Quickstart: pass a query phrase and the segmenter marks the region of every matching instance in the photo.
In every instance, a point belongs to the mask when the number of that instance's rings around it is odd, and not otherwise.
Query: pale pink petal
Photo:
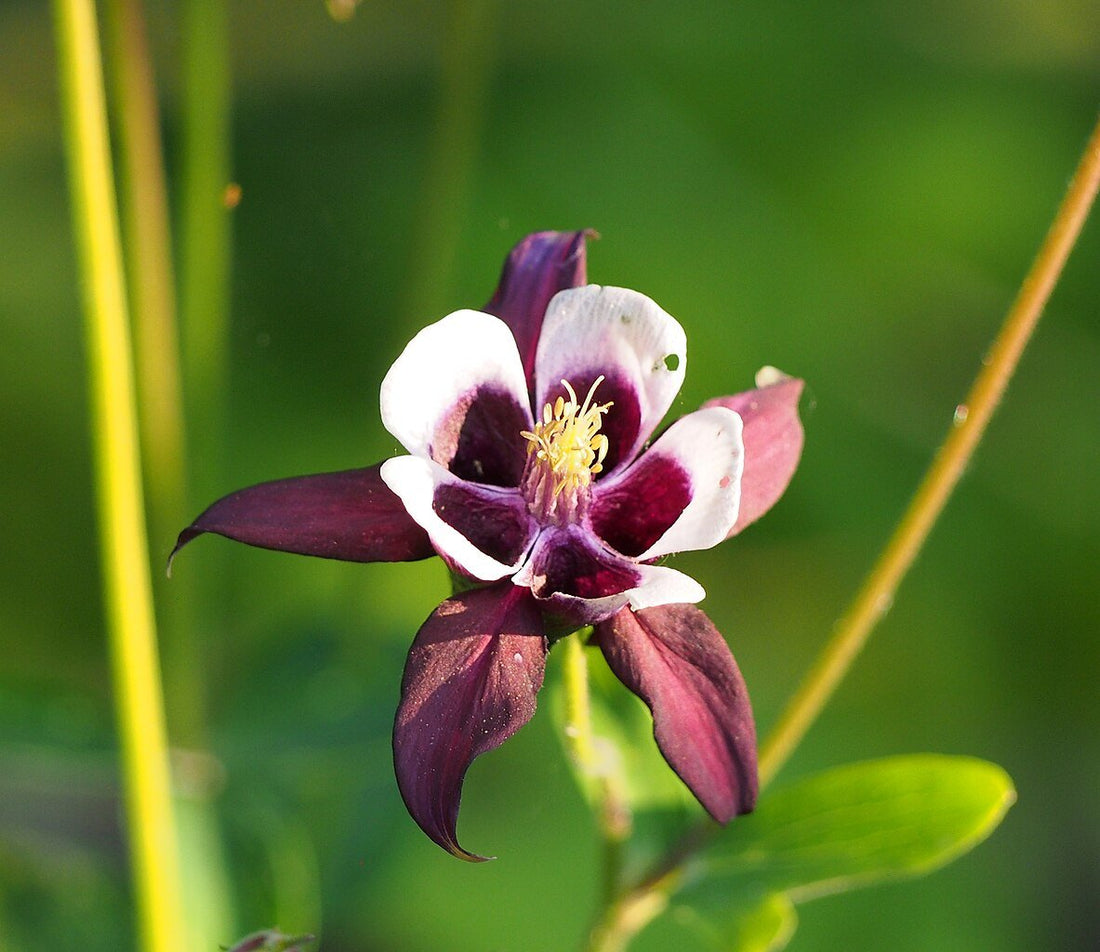
[[[768,511],[784,492],[794,473],[802,451],[804,435],[798,412],[798,404],[804,385],[802,380],[786,376],[772,368],[765,368],[756,375],[757,389],[708,401],[703,407],[725,407],[738,413],[742,417],[745,460],[741,483],[741,499],[737,521],[728,534],[733,536]]]

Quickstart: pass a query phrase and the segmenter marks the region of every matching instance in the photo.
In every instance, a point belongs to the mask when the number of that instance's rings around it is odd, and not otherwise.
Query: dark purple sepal
[[[725,640],[704,613],[694,605],[682,604],[648,608],[635,613],[628,608],[596,626],[594,636],[612,670],[625,686],[643,700],[653,713],[655,738],[662,755],[712,817],[722,824],[754,808],[758,787],[755,725],[746,687]]]
[[[590,229],[570,232],[539,232],[527,236],[512,249],[505,262],[496,292],[485,307],[485,311],[502,319],[511,329],[516,339],[529,390],[533,395],[535,355],[545,313],[550,300],[560,291],[586,284],[586,238],[596,236]]]
[[[784,492],[794,474],[803,448],[804,434],[797,407],[805,383],[801,379],[785,377],[772,384],[731,396],[716,398],[706,402],[703,407],[719,406],[734,410],[741,416],[743,422],[744,462],[738,518],[726,538],[737,534],[768,511]]]
[[[530,592],[507,581],[462,593],[444,601],[422,625],[407,659],[393,737],[395,768],[400,792],[413,819],[434,842],[461,859],[478,862],[486,858],[466,851],[457,843],[456,828],[463,779],[474,758],[497,747],[524,725],[535,713],[537,693],[542,684],[547,647],[538,612]]]
[[[180,534],[169,559],[169,564],[182,547],[201,534],[214,533],[236,541],[263,548],[334,559],[359,562],[420,560],[435,554],[425,531],[410,518],[399,498],[381,481],[378,464],[368,468],[276,480],[239,490],[214,503]]]

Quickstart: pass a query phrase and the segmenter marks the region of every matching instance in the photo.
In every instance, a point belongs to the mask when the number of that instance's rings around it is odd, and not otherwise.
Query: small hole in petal
[[[669,354],[664,357],[664,365],[667,370],[671,371],[675,371],[679,368],[680,362],[680,357],[676,354]]]

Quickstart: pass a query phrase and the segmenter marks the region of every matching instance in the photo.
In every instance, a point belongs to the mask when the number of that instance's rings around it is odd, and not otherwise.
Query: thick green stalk
[[[55,0],[54,7],[74,225],[83,289],[90,376],[90,406],[107,625],[112,660],[141,948],[149,952],[184,952],[184,938],[174,824],[170,797],[169,771],[147,550],[128,321],[97,27],[93,0]]]
[[[105,35],[111,107],[117,139],[119,161],[118,176],[129,298],[133,322],[139,420],[153,566],[154,572],[163,568],[165,553],[189,515],[186,498],[186,447],[167,192],[155,82],[148,44],[142,0],[110,0],[105,5]],[[204,690],[190,610],[191,600],[186,578],[163,591],[158,608],[166,669],[172,674],[166,685],[166,704],[176,743],[201,745],[204,733]]]

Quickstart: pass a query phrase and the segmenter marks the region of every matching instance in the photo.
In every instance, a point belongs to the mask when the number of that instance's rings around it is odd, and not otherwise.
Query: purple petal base
[[[677,604],[634,611],[625,609],[595,627],[595,636],[612,670],[625,686],[642,699],[653,713],[655,739],[665,759],[716,821],[723,823],[754,808],[758,788],[755,726],[746,687],[725,640],[704,613],[694,605]]]
[[[461,859],[478,862],[486,858],[466,851],[457,842],[456,828],[462,785],[468,767],[477,756],[499,746],[534,716],[537,693],[542,684],[547,647],[539,614],[528,591],[507,581],[486,588],[469,591],[445,600],[420,628],[407,659],[393,737],[395,768],[400,792],[413,819],[434,842]]]
[[[183,546],[201,534],[214,533],[236,541],[263,548],[334,559],[359,562],[420,560],[435,554],[426,533],[409,516],[400,501],[379,478],[379,465],[361,469],[291,478],[264,483],[232,493],[213,504],[179,535],[168,565]]]
[[[591,512],[591,520],[594,531],[615,550],[631,557],[639,556],[653,545],[677,520],[692,499],[691,477],[677,459],[650,450],[639,459],[619,478],[605,488],[597,481]]]

